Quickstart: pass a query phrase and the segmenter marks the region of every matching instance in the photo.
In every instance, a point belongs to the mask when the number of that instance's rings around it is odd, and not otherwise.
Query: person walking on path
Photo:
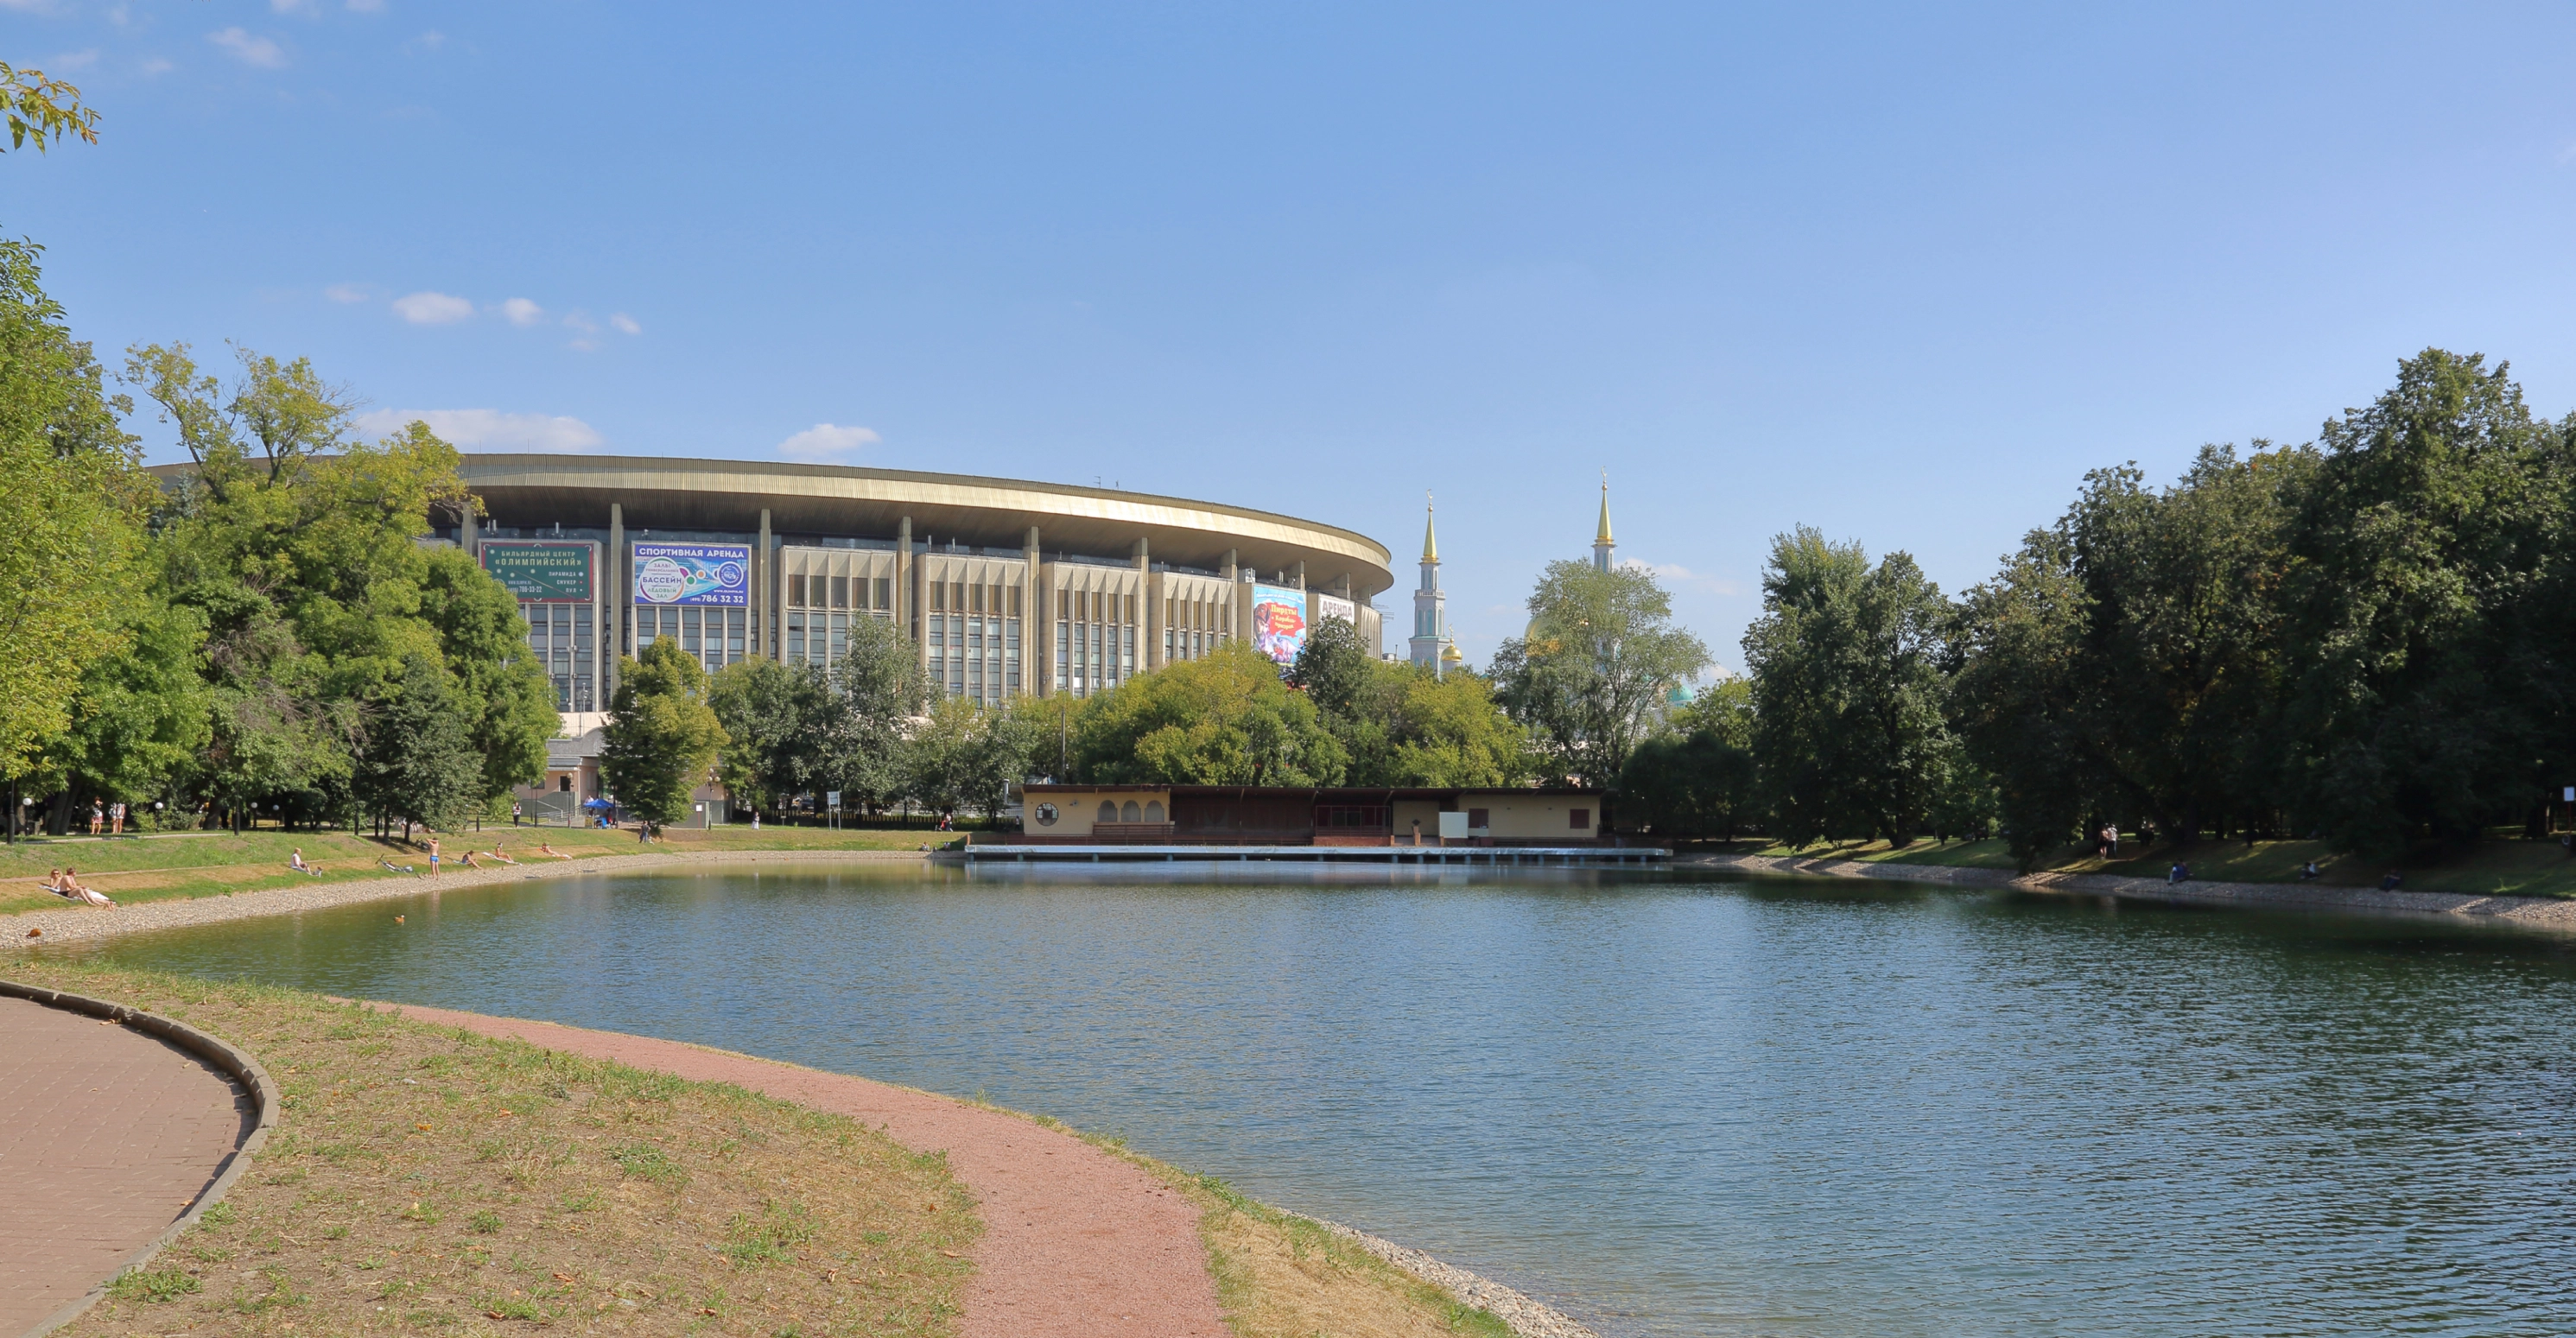
[[[521,824],[522,806],[515,798],[512,805],[512,819],[514,828]]]

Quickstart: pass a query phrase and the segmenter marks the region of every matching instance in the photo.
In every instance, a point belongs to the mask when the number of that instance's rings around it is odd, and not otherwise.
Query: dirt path
[[[1142,1171],[1068,1135],[932,1094],[673,1041],[410,1005],[385,1005],[409,1017],[699,1080],[722,1081],[879,1126],[908,1148],[946,1150],[952,1172],[975,1194],[987,1231],[973,1251],[978,1273],[967,1288],[961,1333],[969,1338],[1220,1338],[1225,1334],[1192,1206]]]
[[[84,1294],[176,1220],[238,1145],[252,1116],[251,1098],[232,1080],[184,1050],[148,1034],[28,1000],[0,997],[0,1334],[21,1334]]]

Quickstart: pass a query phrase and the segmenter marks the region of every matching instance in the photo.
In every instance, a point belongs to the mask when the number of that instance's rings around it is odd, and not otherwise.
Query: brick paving
[[[972,1251],[978,1270],[965,1291],[961,1338],[1221,1338],[1224,1332],[1193,1206],[1139,1169],[1069,1135],[945,1097],[679,1042],[409,1005],[393,1005],[403,1015],[698,1080],[722,1081],[884,1128],[896,1141],[916,1150],[945,1149],[952,1173],[974,1194],[987,1229]]]
[[[0,1335],[21,1334],[110,1275],[121,1262],[164,1230],[205,1187],[257,1118],[254,1102],[232,1080],[175,1045],[112,1023],[18,999],[0,997]]]

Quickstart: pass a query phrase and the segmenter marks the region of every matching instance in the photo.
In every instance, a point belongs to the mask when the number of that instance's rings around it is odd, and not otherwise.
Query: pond
[[[1521,1286],[1613,1335],[2562,1334],[2576,1328],[2576,940],[2432,922],[2194,909],[1902,885],[1744,879],[1675,870],[1632,874],[1110,868],[1099,875],[807,863],[556,879],[116,940],[88,952],[116,962],[681,1038],[1048,1113],[1296,1210],[1349,1222]]]

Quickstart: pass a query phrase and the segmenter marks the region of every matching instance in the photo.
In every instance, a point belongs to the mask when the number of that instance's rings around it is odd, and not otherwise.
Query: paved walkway
[[[881,1127],[907,1148],[947,1150],[951,1170],[974,1194],[987,1229],[972,1253],[979,1270],[966,1289],[962,1338],[1220,1338],[1224,1331],[1196,1226],[1198,1210],[1142,1171],[1068,1135],[936,1095],[667,1040],[407,1005],[391,1005],[406,1016],[700,1080],[727,1082]]]
[[[209,1183],[257,1117],[254,1102],[233,1081],[175,1045],[118,1025],[21,999],[0,998],[0,1335],[19,1335],[89,1290],[170,1225]]]

